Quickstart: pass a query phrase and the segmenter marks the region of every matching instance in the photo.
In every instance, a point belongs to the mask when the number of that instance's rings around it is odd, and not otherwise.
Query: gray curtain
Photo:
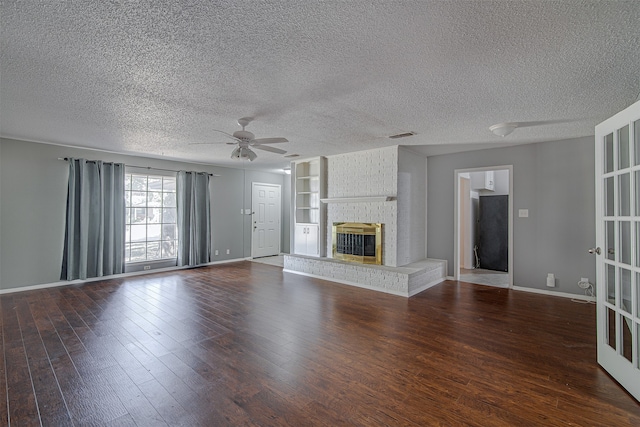
[[[190,265],[191,266],[210,262],[211,241],[209,175],[205,173],[179,171],[177,175],[177,215],[178,237],[178,266]]]
[[[121,273],[124,271],[125,207],[124,186],[125,164],[107,163],[70,158],[69,163],[69,173],[65,236],[61,280],[83,279]]]

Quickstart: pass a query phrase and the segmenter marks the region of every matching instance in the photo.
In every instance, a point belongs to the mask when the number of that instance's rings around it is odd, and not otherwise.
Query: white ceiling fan
[[[570,119],[568,120],[554,120],[540,121],[506,122],[493,125],[488,128],[493,133],[498,136],[504,137],[512,133],[515,129],[519,128],[536,126],[556,124],[567,123],[575,122],[581,119]]]
[[[251,161],[256,159],[257,155],[250,147],[279,154],[285,154],[286,150],[280,149],[263,144],[268,144],[290,142],[285,138],[281,137],[271,138],[255,138],[255,135],[251,132],[245,130],[245,127],[255,118],[251,117],[241,117],[237,122],[243,129],[230,134],[218,130],[214,130],[224,134],[234,139],[236,142],[226,142],[230,145],[235,144],[238,146],[232,151],[231,158],[234,159],[247,159]],[[213,144],[211,143],[194,143],[197,144]]]

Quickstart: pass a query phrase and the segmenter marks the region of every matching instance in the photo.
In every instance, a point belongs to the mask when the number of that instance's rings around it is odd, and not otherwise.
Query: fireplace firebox
[[[332,255],[334,259],[357,263],[368,264],[382,265],[382,234],[383,224],[379,223],[360,223],[334,222],[332,230]]]

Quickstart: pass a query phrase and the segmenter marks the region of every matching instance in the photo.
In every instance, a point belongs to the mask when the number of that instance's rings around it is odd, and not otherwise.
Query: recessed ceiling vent
[[[301,156],[298,154],[288,154],[290,155],[286,155],[283,157],[288,158],[293,158]]]
[[[411,136],[416,135],[416,133],[412,131],[411,132],[407,132],[389,136],[390,139],[396,139],[403,138]]]

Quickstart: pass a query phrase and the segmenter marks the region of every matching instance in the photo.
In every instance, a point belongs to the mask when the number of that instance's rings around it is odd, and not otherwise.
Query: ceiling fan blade
[[[288,151],[273,147],[262,145],[252,145],[252,147],[258,149],[275,153],[280,154],[284,154]]]
[[[225,144],[237,144],[234,142],[197,142],[195,143],[188,143],[188,145],[208,145]]]
[[[290,142],[285,138],[259,138],[251,141],[251,145],[266,144],[275,143],[279,143]]]

